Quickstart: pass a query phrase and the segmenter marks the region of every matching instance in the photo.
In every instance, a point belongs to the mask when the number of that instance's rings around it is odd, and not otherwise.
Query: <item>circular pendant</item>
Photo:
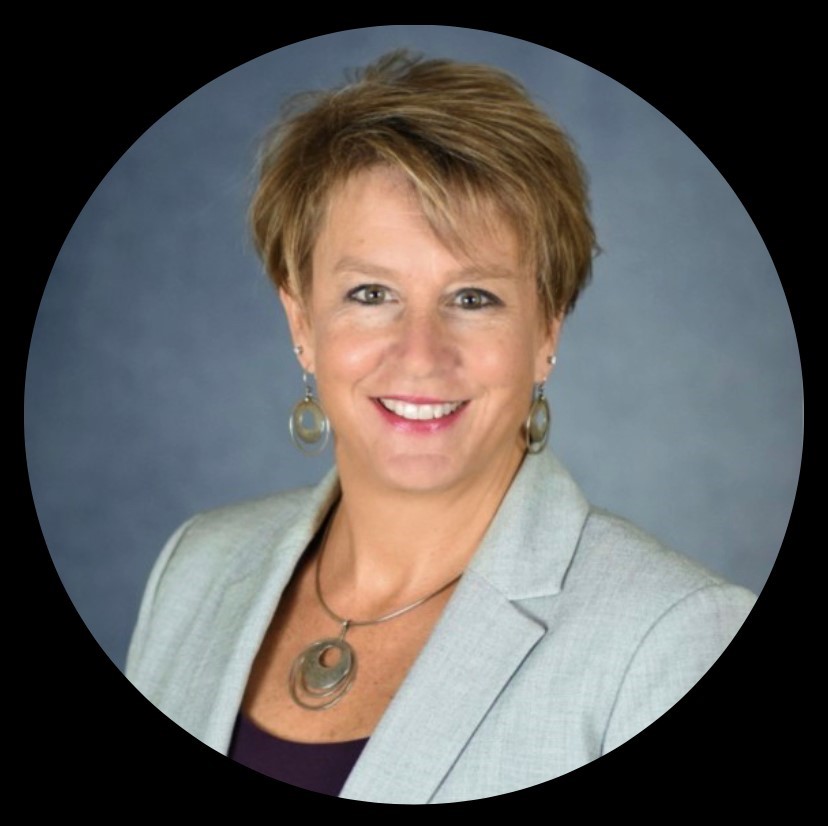
[[[289,677],[289,687],[292,698],[301,707],[312,710],[320,710],[332,707],[347,693],[353,683],[356,673],[356,653],[344,639],[326,638],[313,643],[301,652],[292,665]]]

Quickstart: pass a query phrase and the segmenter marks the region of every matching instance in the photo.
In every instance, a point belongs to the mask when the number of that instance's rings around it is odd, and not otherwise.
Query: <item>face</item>
[[[282,293],[294,342],[302,346],[300,360],[307,371],[315,374],[320,400],[332,424],[339,474],[397,490],[438,491],[510,480],[525,453],[523,427],[531,402],[533,383],[546,379],[560,324],[545,324],[532,274],[520,263],[516,238],[505,226],[497,233],[479,231],[469,236],[473,259],[447,249],[430,229],[408,185],[398,173],[380,168],[356,174],[331,195],[328,211],[313,252],[311,293],[304,303]]]

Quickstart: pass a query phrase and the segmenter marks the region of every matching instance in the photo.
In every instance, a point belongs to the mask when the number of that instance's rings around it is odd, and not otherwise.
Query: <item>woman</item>
[[[567,138],[509,77],[488,67],[414,59],[398,52],[380,59],[344,88],[301,101],[266,145],[251,216],[257,245],[285,307],[305,388],[289,423],[292,438],[303,451],[319,451],[333,432],[336,469],[314,490],[301,490],[196,516],[171,538],[151,576],[130,651],[127,675],[150,700],[193,736],[257,770],[303,787],[356,799],[405,803],[447,802],[497,795],[543,782],[592,761],[641,731],[689,690],[727,646],[753,604],[753,597],[673,553],[622,520],[592,508],[546,445],[551,420],[545,394],[563,322],[589,277],[594,242],[582,169]]]

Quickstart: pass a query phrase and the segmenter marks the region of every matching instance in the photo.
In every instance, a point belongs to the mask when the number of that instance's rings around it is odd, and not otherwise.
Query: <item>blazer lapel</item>
[[[237,572],[234,579],[223,587],[209,619],[210,641],[197,662],[191,664],[181,712],[203,742],[226,755],[250,670],[282,594],[296,566],[339,494],[339,487],[335,472],[331,472],[309,495],[305,491],[289,526],[273,525],[269,520],[249,536],[243,546],[234,549]]]
[[[386,712],[344,787],[341,796],[360,800],[416,804],[428,802],[504,686],[544,631],[542,626],[517,610],[481,577],[471,574],[463,577],[432,636]]]
[[[589,510],[588,504],[571,478],[551,454],[527,458],[432,635],[387,710],[341,792],[342,797],[362,800],[415,804],[428,803],[494,702],[535,644],[547,633],[545,627],[516,601],[559,592]]]

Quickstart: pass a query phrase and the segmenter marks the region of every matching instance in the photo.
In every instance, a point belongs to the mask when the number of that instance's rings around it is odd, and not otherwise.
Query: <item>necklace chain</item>
[[[407,605],[374,619],[364,620],[347,619],[337,614],[326,602],[322,593],[320,575],[322,556],[328,536],[333,517],[328,520],[320,545],[320,549],[316,564],[315,575],[315,587],[317,596],[322,607],[331,618],[343,626],[343,633],[352,627],[367,626],[378,624],[391,620],[413,610],[442,593],[458,581],[463,573],[456,576],[436,590]]]
[[[288,678],[289,693],[296,704],[307,710],[318,711],[330,708],[338,703],[350,690],[355,680],[357,669],[357,654],[345,637],[351,627],[374,625],[388,621],[415,609],[442,593],[459,580],[461,573],[435,591],[407,605],[377,618],[365,620],[354,620],[341,617],[326,603],[321,589],[320,574],[322,558],[333,518],[329,517],[319,547],[315,571],[315,587],[318,600],[325,612],[341,626],[338,638],[330,637],[316,640],[302,650],[293,662]],[[338,654],[332,663],[328,663],[328,654],[331,650]]]

